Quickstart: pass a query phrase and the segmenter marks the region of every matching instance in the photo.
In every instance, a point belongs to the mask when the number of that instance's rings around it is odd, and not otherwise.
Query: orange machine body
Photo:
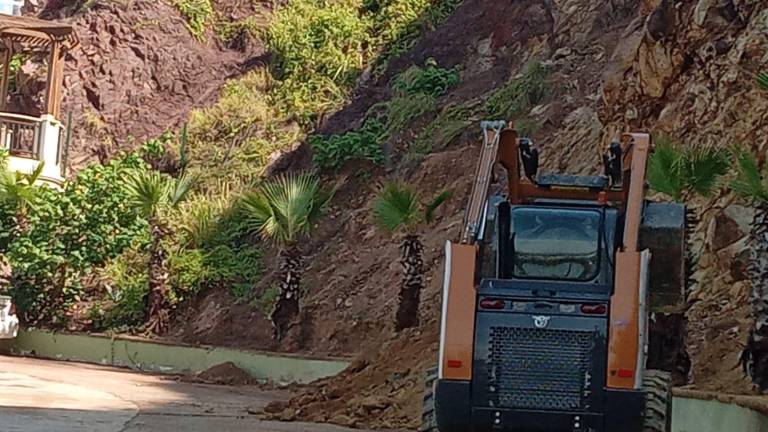
[[[622,137],[622,156],[623,178],[621,186],[599,191],[574,188],[543,188],[523,177],[520,168],[518,135],[511,127],[487,131],[459,244],[447,242],[446,254],[439,367],[439,378],[451,380],[471,380],[475,325],[478,249],[472,234],[481,222],[487,202],[493,167],[498,163],[507,170],[508,199],[511,204],[523,204],[539,199],[592,201],[605,205],[617,206],[625,212],[622,248],[616,252],[614,291],[611,300],[608,344],[607,383],[608,388],[627,389],[640,388],[639,373],[644,367],[641,363],[644,346],[642,330],[644,317],[640,317],[641,293],[641,251],[637,248],[645,191],[645,170],[651,148],[651,140],[648,134],[627,134]]]

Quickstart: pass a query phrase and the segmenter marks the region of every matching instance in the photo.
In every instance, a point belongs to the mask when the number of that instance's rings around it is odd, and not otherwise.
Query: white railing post
[[[59,153],[61,144],[60,142],[60,130],[62,126],[60,122],[50,115],[43,115],[38,126],[39,130],[39,140],[40,150],[39,159],[45,163],[41,177],[51,180],[62,181]]]

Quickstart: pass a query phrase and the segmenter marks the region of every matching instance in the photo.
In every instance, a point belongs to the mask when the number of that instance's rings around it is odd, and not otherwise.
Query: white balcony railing
[[[8,168],[13,171],[30,172],[36,169],[39,163],[44,162],[44,165],[40,180],[59,186],[65,178],[66,157],[65,138],[65,129],[61,122],[49,115],[35,117],[18,114],[0,112],[0,148],[7,150],[9,154]]]

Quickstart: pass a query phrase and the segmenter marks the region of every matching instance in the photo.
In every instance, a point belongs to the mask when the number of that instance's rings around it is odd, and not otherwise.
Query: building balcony
[[[50,115],[44,115],[40,117],[34,117],[26,115],[0,112],[0,149],[5,149],[9,153],[8,164],[8,170],[30,173],[35,170],[41,162],[45,164],[38,180],[59,188],[65,179],[66,159],[67,155],[66,142],[66,129],[62,123]]]

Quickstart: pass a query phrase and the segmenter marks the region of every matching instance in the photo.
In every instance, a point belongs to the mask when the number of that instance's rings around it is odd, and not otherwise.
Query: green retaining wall
[[[736,404],[719,402],[715,400],[708,400],[680,397],[675,397],[673,405],[673,432],[768,432],[768,416],[752,409],[740,406]]]
[[[3,341],[0,345],[0,351],[17,355],[28,355],[44,358],[77,361],[130,368],[137,370],[161,373],[184,374],[199,372],[221,363],[232,362],[240,368],[250,373],[256,379],[280,384],[295,383],[306,383],[322,378],[338,374],[349,365],[348,361],[340,359],[325,359],[271,354],[218,347],[201,347],[173,345],[129,338],[114,338],[102,335],[93,335],[54,333],[37,330],[22,331],[14,341]]]
[[[344,359],[325,359],[280,355],[216,347],[198,347],[173,345],[129,338],[113,338],[101,335],[65,334],[34,330],[20,332],[15,341],[0,340],[0,352],[54,359],[78,361],[123,367],[144,371],[163,373],[195,373],[225,362],[232,362],[258,379],[282,384],[293,383],[305,383],[337,374],[350,364]],[[768,415],[734,403],[722,402],[680,392],[674,399],[672,432],[768,432]]]

